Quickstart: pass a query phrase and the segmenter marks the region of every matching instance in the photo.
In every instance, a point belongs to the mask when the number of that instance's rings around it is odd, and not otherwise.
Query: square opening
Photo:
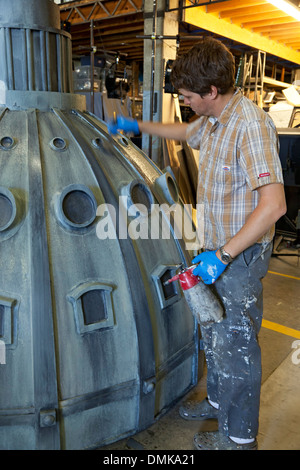
[[[152,272],[152,277],[156,290],[157,295],[162,309],[166,308],[175,303],[181,299],[181,292],[179,286],[178,281],[173,282],[165,285],[165,282],[174,276],[179,265],[170,266],[172,265],[160,265]]]
[[[105,291],[98,289],[88,291],[82,294],[81,299],[82,308],[84,323],[85,325],[89,325],[101,322],[107,320],[108,317],[107,312],[106,300]]]
[[[173,277],[172,271],[169,269],[167,269],[164,274],[160,277],[161,287],[162,285],[162,291],[166,301],[177,295],[176,284],[172,282],[166,285],[164,283],[172,277]]]

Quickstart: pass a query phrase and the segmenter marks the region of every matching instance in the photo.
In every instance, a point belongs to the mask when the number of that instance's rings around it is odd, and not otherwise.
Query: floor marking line
[[[294,279],[299,280],[300,280],[300,278],[298,277],[293,276],[279,273],[271,271],[268,271],[268,273],[277,275],[285,277]]]
[[[287,327],[284,326],[277,323],[273,322],[263,319],[262,322],[262,327],[275,331],[294,338],[300,339],[300,331]]]

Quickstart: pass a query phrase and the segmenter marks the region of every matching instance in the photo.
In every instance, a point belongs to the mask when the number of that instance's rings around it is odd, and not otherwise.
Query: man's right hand
[[[115,134],[119,131],[117,130],[122,130],[127,133],[127,132],[131,132],[135,134],[136,135],[140,133],[138,123],[136,119],[128,118],[125,117],[121,115],[118,115],[115,120],[110,120],[107,125],[109,133],[111,134]]]

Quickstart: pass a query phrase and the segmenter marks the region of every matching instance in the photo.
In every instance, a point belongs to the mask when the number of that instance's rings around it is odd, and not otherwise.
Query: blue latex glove
[[[216,251],[206,251],[200,254],[193,259],[193,263],[199,263],[197,267],[193,270],[193,274],[202,278],[203,282],[206,284],[213,284],[219,276],[220,276],[227,266],[227,264],[224,264],[216,255]]]
[[[117,130],[122,130],[125,132],[133,132],[135,135],[140,133],[140,132],[137,120],[131,118],[127,118],[121,115],[118,115],[116,119],[117,120],[110,120],[107,125],[109,133],[111,134],[115,134],[119,131]]]

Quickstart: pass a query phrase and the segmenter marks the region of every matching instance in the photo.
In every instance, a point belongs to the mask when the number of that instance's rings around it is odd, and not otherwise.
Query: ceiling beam
[[[272,30],[267,33],[264,33],[269,37],[276,40],[282,40],[285,38],[289,39],[290,38],[299,38],[299,31],[297,30],[292,30],[292,29],[289,31],[284,31],[280,32],[276,31],[272,31]],[[284,42],[286,42],[285,40]]]
[[[60,4],[60,14],[62,21],[66,21],[72,24],[78,24],[91,21],[92,20],[100,20],[118,16],[122,16],[143,11],[143,0],[117,0],[119,1],[111,0],[106,0],[92,1],[82,0],[80,1]]]
[[[203,11],[202,8],[194,7],[196,8],[185,10],[185,21],[199,27],[238,42],[246,45],[252,48],[258,49],[279,57],[283,58],[296,64],[300,64],[300,54],[298,51],[260,35],[252,32],[248,29],[242,28],[238,25],[216,17]]]
[[[252,32],[256,32],[255,29],[260,27],[263,26],[270,26],[270,27],[274,25],[276,26],[279,24],[283,24],[287,27],[288,24],[292,24],[295,23],[299,24],[299,21],[291,17],[279,17],[281,18],[265,19],[259,20],[247,23],[247,29],[250,29],[254,31]]]
[[[206,10],[204,10],[208,13],[212,13],[216,12],[219,13],[220,11],[225,12],[223,11],[231,10],[235,8],[240,8],[241,6],[241,0],[229,0],[229,1],[222,3],[222,5],[215,3],[206,6]],[[248,7],[264,4],[267,2],[265,0],[246,0],[243,2],[243,6]]]
[[[276,32],[285,31],[289,31],[287,32],[294,30],[294,29],[299,31],[299,36],[300,34],[300,24],[299,22],[295,20],[295,21],[290,23],[276,24],[271,25],[269,24],[266,26],[261,26],[252,28],[253,32],[260,33],[266,33],[272,31]]]
[[[278,10],[275,6],[271,5],[259,5],[254,8],[253,6],[244,8],[245,7],[239,8],[237,8],[233,10],[220,11],[219,16],[219,17],[223,19],[227,18],[242,17],[249,15],[259,15],[275,11],[279,11]]]
[[[238,17],[233,18],[231,22],[242,25],[244,27],[248,27],[246,26],[249,22],[250,24],[258,20],[258,14],[254,13],[250,15],[245,15]],[[289,16],[285,13],[277,10],[278,11],[269,12],[259,16],[263,17],[264,21],[269,21],[276,20],[276,21],[279,19],[286,18]]]

